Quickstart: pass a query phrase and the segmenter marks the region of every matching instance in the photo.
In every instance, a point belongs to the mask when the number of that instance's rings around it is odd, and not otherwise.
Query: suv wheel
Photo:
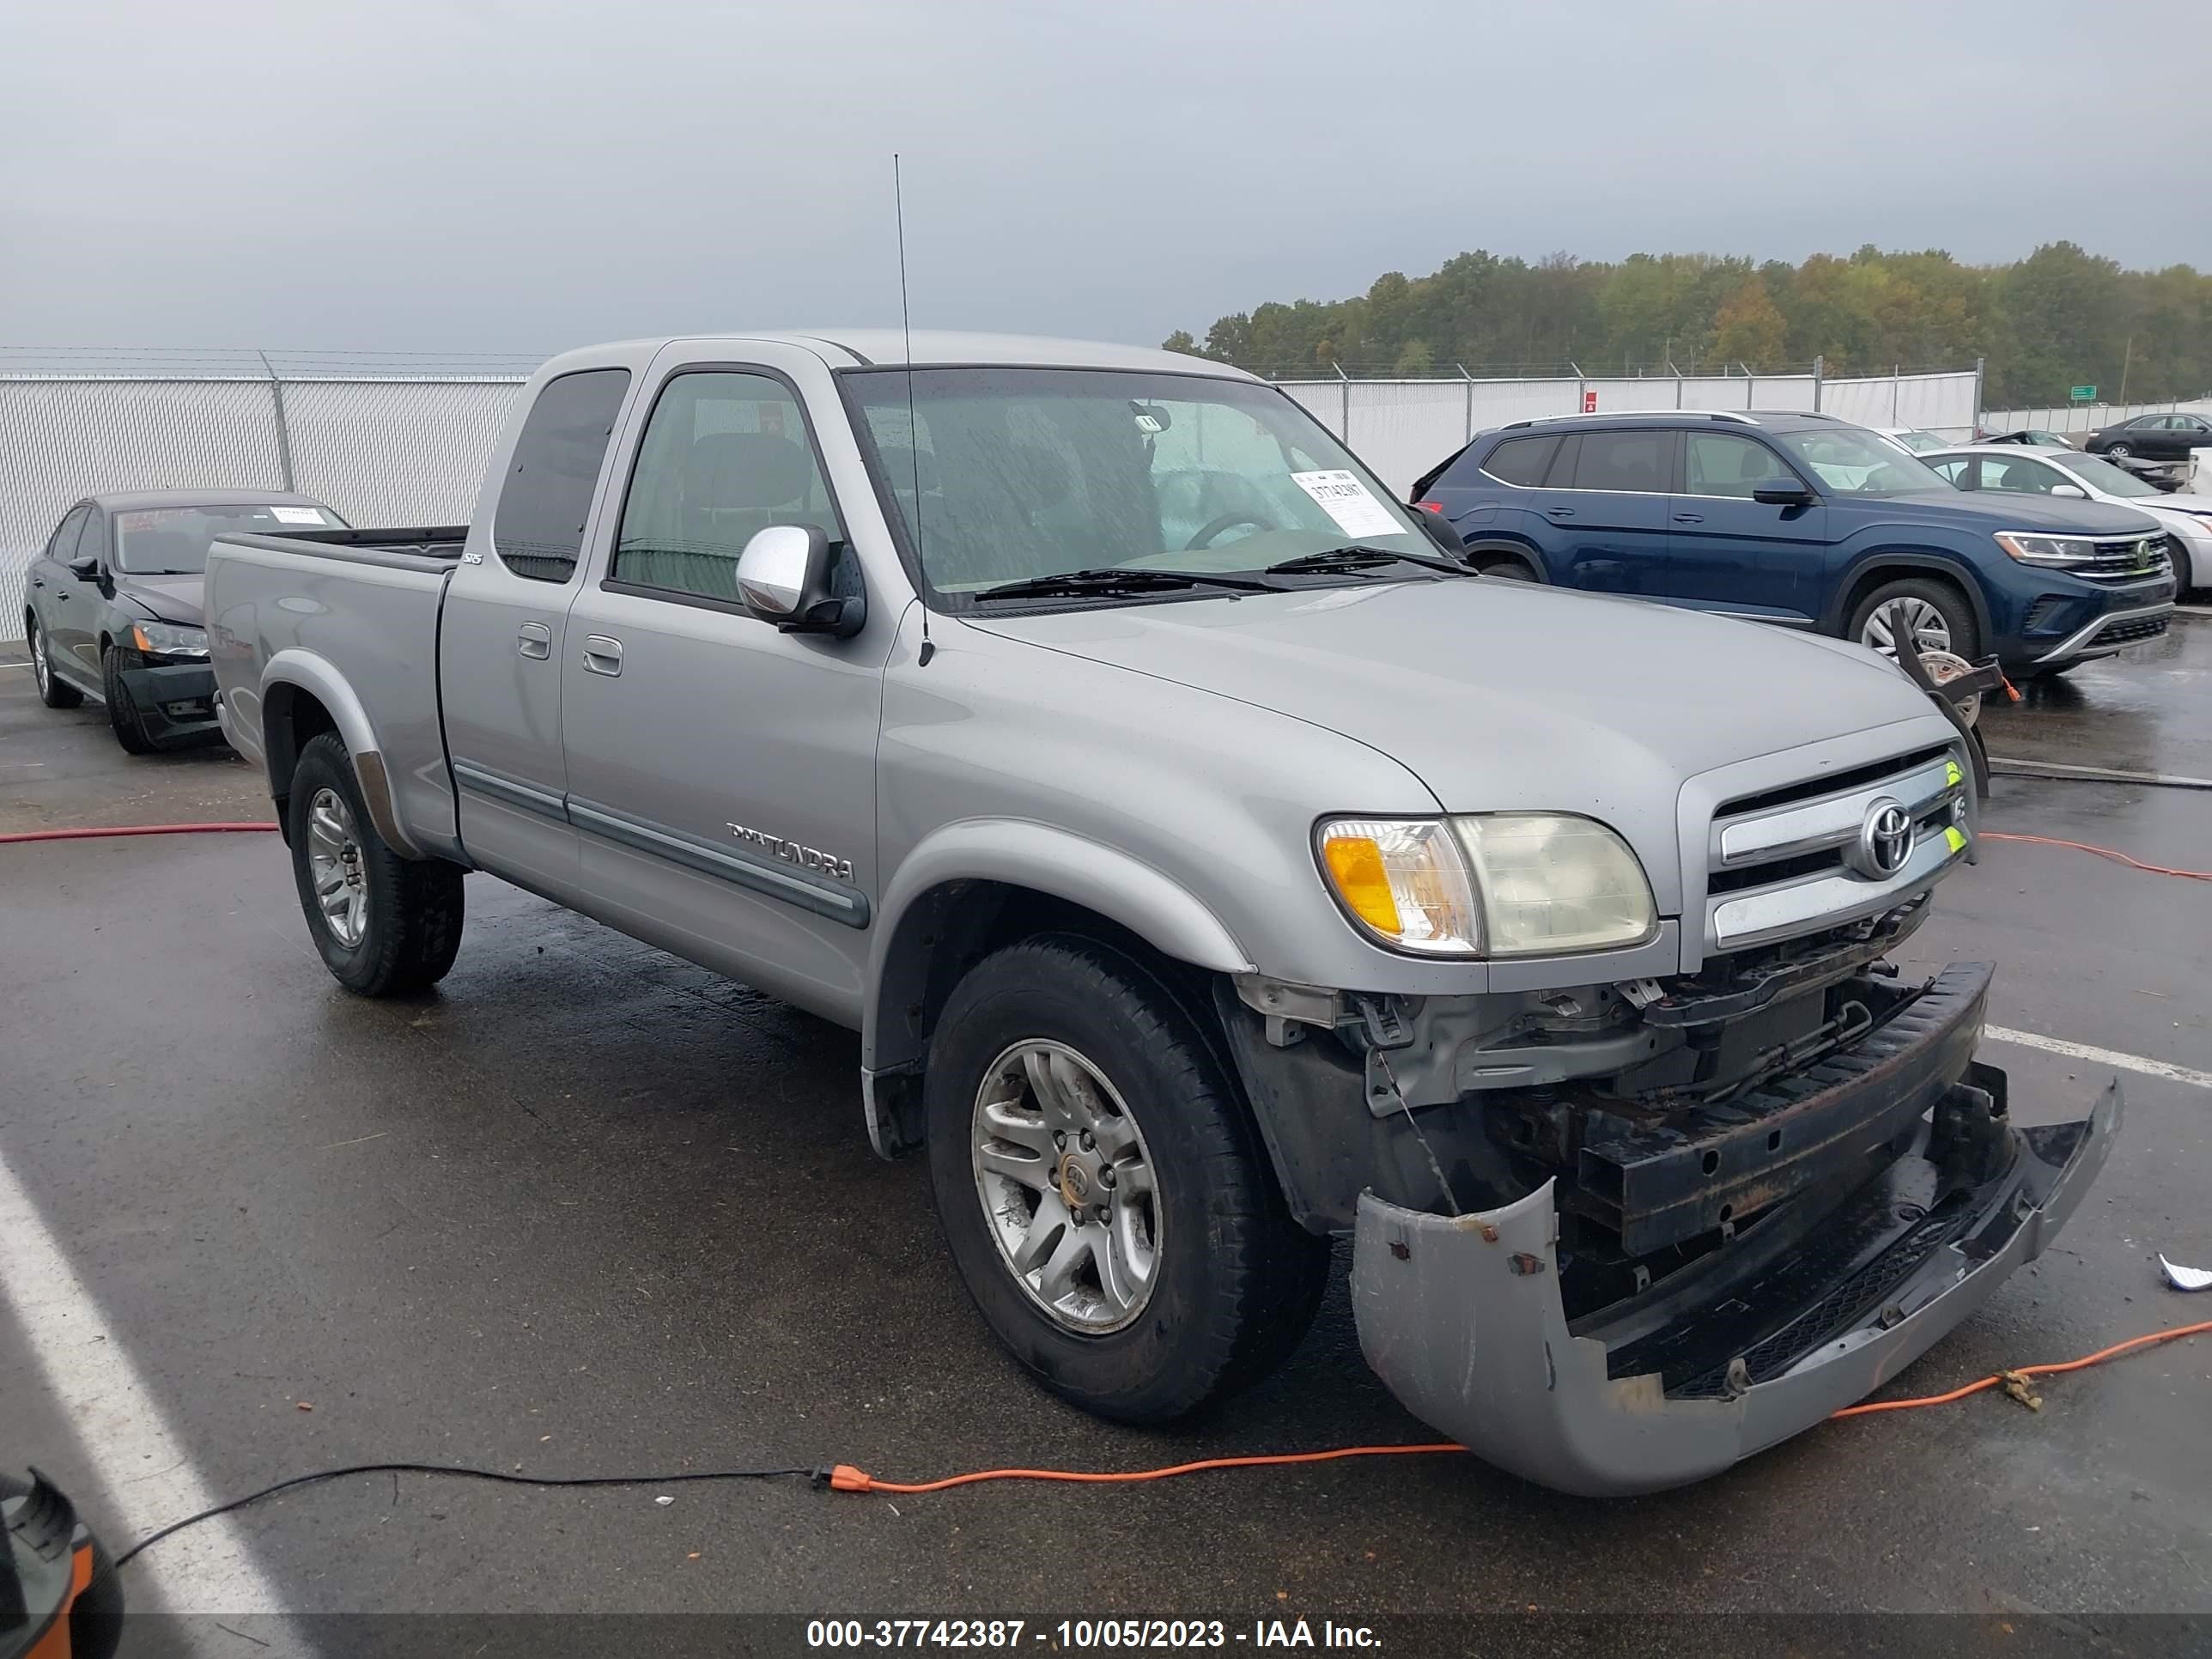
[[[49,708],[62,709],[76,708],[82,702],[82,694],[60,679],[54,672],[36,617],[26,615],[27,632],[35,684],[43,704]]]
[[[362,803],[343,743],[334,733],[323,733],[303,747],[289,785],[288,836],[299,896],[319,951],[333,977],[360,995],[380,997],[420,989],[445,976],[457,954],[465,916],[463,870],[446,860],[402,859],[380,836]]]
[[[1085,939],[1048,936],[1007,947],[983,961],[954,989],[933,1036],[925,1086],[934,1200],[956,1264],[986,1322],[1021,1364],[1065,1398],[1104,1417],[1140,1424],[1175,1419],[1260,1379],[1291,1352],[1310,1324],[1326,1281],[1329,1249],[1290,1218],[1243,1103],[1207,1046],[1163,986],[1132,957]]]
[[[119,677],[124,672],[142,666],[143,658],[137,650],[111,646],[103,650],[101,659],[104,694],[112,730],[120,746],[129,754],[143,755],[156,752],[160,746],[147,732],[139,712]]]
[[[1853,612],[1847,637],[1890,655],[1895,655],[1895,641],[1900,634],[1911,636],[1917,650],[1944,650],[1972,662],[1978,653],[1978,634],[1972,611],[1961,592],[1942,581],[1915,578],[1887,583],[1868,594]]]

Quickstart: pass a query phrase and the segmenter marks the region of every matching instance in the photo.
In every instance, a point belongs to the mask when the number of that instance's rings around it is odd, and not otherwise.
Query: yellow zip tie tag
[[[1949,826],[1945,830],[1944,836],[1947,847],[1953,854],[1963,851],[1967,844],[1967,838],[1963,831],[1956,826]]]
[[[1947,762],[1947,786],[1956,786],[1961,783],[1963,776],[1962,770],[1956,761]]]

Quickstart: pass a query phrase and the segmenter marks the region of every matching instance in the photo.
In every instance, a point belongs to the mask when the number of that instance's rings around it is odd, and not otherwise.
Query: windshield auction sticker
[[[1388,509],[1353,473],[1345,469],[1291,473],[1291,479],[1327,512],[1336,526],[1349,536],[1360,537],[1403,533],[1403,526],[1395,520]]]

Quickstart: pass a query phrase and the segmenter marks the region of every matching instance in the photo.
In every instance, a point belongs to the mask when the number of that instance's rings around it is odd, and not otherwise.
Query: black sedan
[[[2195,449],[2212,447],[2212,422],[2194,413],[2146,414],[2092,433],[2083,446],[2090,453],[2157,460],[2188,460]]]
[[[127,751],[138,755],[218,734],[201,593],[207,548],[216,535],[238,532],[268,533],[346,528],[344,520],[325,504],[291,492],[167,490],[101,495],[71,507],[27,573],[27,635],[40,694],[50,708],[75,708],[88,695],[104,704],[117,739]]]

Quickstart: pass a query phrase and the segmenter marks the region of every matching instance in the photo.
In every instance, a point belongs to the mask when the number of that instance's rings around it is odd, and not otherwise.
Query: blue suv
[[[1882,648],[1905,629],[1921,649],[1944,649],[1973,660],[1993,653],[2015,679],[2056,672],[2166,630],[2175,594],[2172,562],[2162,528],[2138,512],[2089,502],[1962,493],[1903,448],[1868,430],[1818,413],[1668,411],[1522,421],[1483,434],[1415,484],[1413,501],[1455,532],[1470,560],[1488,574],[1658,601],[1828,633]]]

